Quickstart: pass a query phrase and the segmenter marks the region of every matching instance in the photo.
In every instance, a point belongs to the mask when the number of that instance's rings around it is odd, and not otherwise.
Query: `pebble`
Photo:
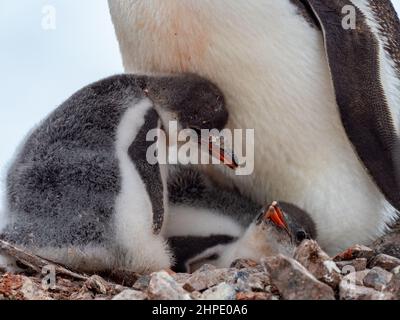
[[[183,286],[186,290],[190,292],[197,291],[201,292],[218,284],[225,281],[227,276],[232,269],[218,269],[214,267],[209,265],[205,265],[199,269],[188,278]]]
[[[374,289],[378,291],[383,291],[387,286],[390,282],[393,276],[393,274],[379,267],[375,267],[371,270],[370,270],[363,280],[363,284],[367,287],[373,288]]]
[[[253,260],[245,259],[238,259],[232,263],[231,268],[236,269],[243,269],[252,268],[256,268],[260,265],[258,263]]]
[[[173,279],[171,275],[164,271],[152,274],[148,289],[148,295],[150,300],[191,300],[190,294],[185,290],[184,290],[180,284]]]
[[[387,292],[393,296],[393,299],[398,300],[400,300],[400,273],[394,273],[392,278],[390,282],[387,286],[386,291]]]
[[[372,247],[377,254],[382,253],[400,259],[400,223],[398,226],[394,228],[393,232],[390,233],[382,237],[376,241],[374,243]]]
[[[349,284],[343,279],[339,287],[340,300],[391,300],[392,296],[389,294],[384,292],[380,292],[371,288],[366,287],[362,286],[358,286],[353,284]]]
[[[30,279],[26,277],[23,278],[23,283],[21,288],[19,291],[23,296],[24,300],[36,300],[34,301],[43,300],[53,300],[49,295],[48,291],[43,290],[39,284],[35,283]]]
[[[148,298],[146,293],[139,291],[130,289],[126,289],[119,294],[115,296],[112,300],[117,300],[132,301],[145,300]]]
[[[373,258],[369,266],[371,268],[375,267],[379,267],[385,269],[386,271],[390,271],[399,266],[400,266],[400,259],[384,254],[380,254]]]
[[[316,241],[308,240],[302,243],[297,249],[295,253],[294,258],[299,262],[318,279],[318,280],[327,284],[334,289],[337,288],[342,278],[341,271],[335,263],[319,246]]]
[[[264,263],[271,277],[271,280],[279,291],[283,299],[292,300],[335,300],[334,292],[331,287],[317,280],[308,270],[295,260],[279,254],[278,256],[265,258]]]
[[[146,291],[149,286],[151,278],[151,276],[147,275],[139,277],[139,278],[132,287],[134,289],[140,291]]]
[[[243,301],[248,301],[267,300],[271,300],[274,298],[273,294],[266,292],[241,292],[236,295],[236,300]]]
[[[365,281],[369,282],[369,280],[365,280],[372,270],[366,270],[358,272],[352,273],[344,277],[339,286],[339,296],[341,300],[390,300],[393,298],[393,294],[387,290],[385,291],[379,291],[373,288],[367,287],[365,285]]]
[[[205,265],[192,274],[177,273],[167,270],[143,276],[130,272],[112,273],[113,281],[122,285],[106,281],[101,276],[93,276],[84,281],[58,276],[55,287],[48,289],[42,286],[40,277],[27,275],[0,274],[0,299],[17,300],[50,300],[54,299],[83,300],[239,300],[243,301],[260,300],[332,300],[338,297],[343,300],[400,300],[400,247],[396,241],[400,239],[400,228],[397,232],[384,237],[373,244],[372,248],[359,245],[354,246],[332,259],[321,248],[315,241],[304,241],[296,250],[293,258],[280,255],[266,258],[262,263],[244,259],[236,260],[229,268],[219,269],[211,265]]]
[[[336,256],[334,259],[335,262],[342,261],[347,261],[357,259],[366,259],[368,260],[374,257],[374,250],[368,247],[361,245],[355,245],[342,253]]]
[[[336,262],[337,267],[345,274],[362,271],[366,269],[367,269],[368,264],[368,260],[365,258],[357,258],[357,259],[346,261],[340,261]]]
[[[227,301],[236,300],[236,292],[235,288],[231,285],[227,283],[220,283],[220,284],[216,286],[205,291],[201,296],[200,300],[215,300],[219,301],[223,300]]]
[[[99,276],[95,275],[91,277],[85,282],[85,284],[86,288],[91,291],[97,294],[101,294],[106,295],[110,288],[109,284],[102,278]]]

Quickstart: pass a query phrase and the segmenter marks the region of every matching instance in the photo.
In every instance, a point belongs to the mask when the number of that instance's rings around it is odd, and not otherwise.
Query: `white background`
[[[110,75],[123,71],[117,43],[114,34],[106,0],[0,0],[0,178],[0,187],[3,184],[6,168],[17,146],[29,130],[52,110],[82,86]],[[43,15],[42,10],[45,5],[53,5],[56,9],[56,30],[47,31],[42,28]],[[396,7],[400,9],[400,0],[393,0]]]

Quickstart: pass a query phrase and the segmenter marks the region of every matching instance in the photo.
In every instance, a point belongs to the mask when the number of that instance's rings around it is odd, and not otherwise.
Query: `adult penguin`
[[[255,171],[251,176],[232,177],[233,184],[260,204],[280,199],[293,203],[309,212],[317,226],[320,243],[332,254],[355,243],[366,243],[384,233],[396,218],[400,207],[400,194],[396,176],[396,160],[395,153],[400,127],[400,23],[390,0],[235,0],[203,1],[195,0],[109,0],[110,7],[126,70],[130,72],[193,72],[209,78],[219,86],[226,96],[230,115],[229,128],[255,128]]]

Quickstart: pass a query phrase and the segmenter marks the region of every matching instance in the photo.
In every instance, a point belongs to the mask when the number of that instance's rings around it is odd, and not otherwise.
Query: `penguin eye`
[[[304,241],[304,240],[309,238],[307,234],[304,230],[299,230],[301,231],[297,231],[296,236],[296,240],[297,242],[301,242]]]

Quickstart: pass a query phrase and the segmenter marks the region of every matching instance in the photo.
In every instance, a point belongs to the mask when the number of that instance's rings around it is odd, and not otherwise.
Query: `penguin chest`
[[[298,11],[291,1],[232,1],[205,2],[191,1],[167,2],[153,0],[149,2],[138,1],[133,14],[115,22],[120,39],[125,65],[128,71],[159,72],[194,72],[206,77],[217,83],[226,95],[230,116],[231,128],[255,129],[254,149],[255,153],[255,172],[253,176],[263,178],[245,178],[258,200],[263,203],[268,195],[282,197],[287,193],[276,183],[269,185],[267,181],[279,181],[292,169],[292,180],[296,181],[296,174],[301,171],[303,176],[315,174],[314,166],[322,166],[329,150],[333,151],[332,141],[353,154],[340,122],[321,35]],[[322,146],[326,150],[321,153],[314,152]]]
[[[122,25],[124,19],[117,19],[116,26],[127,71],[158,72],[194,72],[210,79],[220,87],[226,96],[231,128],[255,129],[255,140],[245,147],[254,150],[255,169],[251,176],[231,177],[239,189],[261,204],[277,199],[291,202],[310,212],[318,227],[318,233],[322,235],[321,243],[333,251],[353,242],[361,242],[383,230],[385,223],[393,217],[393,212],[359,160],[345,132],[339,114],[321,32],[313,27],[300,13],[291,0],[269,1],[260,0],[250,1],[179,1],[187,11],[180,15],[177,35],[183,35],[172,40],[174,24],[160,1],[153,0],[152,4],[160,4],[153,12],[162,26],[147,32],[145,25],[142,30],[131,24],[125,29]],[[350,216],[338,207],[338,201],[353,209]],[[184,24],[188,33],[178,31]],[[169,36],[158,36],[168,32]],[[141,18],[133,14],[135,20]]]
[[[150,232],[157,224],[158,232],[161,230],[163,223],[166,193],[164,186],[165,182],[159,164],[151,165],[147,158],[148,144],[146,141],[146,136],[149,130],[157,129],[159,119],[149,100],[143,99],[132,106],[126,111],[118,127],[116,146],[116,152],[119,163],[121,186],[120,192],[116,200],[116,205],[115,214],[117,227],[124,229],[116,234],[128,237],[135,237],[142,232]],[[129,239],[123,239],[127,244]]]

